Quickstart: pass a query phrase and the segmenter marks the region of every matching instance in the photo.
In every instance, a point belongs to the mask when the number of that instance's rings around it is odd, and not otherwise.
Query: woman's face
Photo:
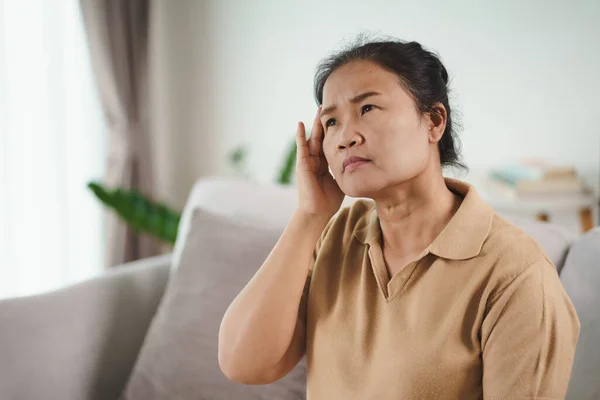
[[[399,82],[398,76],[375,63],[360,60],[351,62],[334,71],[327,80],[324,87],[322,108],[320,118],[324,131],[323,150],[331,170],[342,191],[351,197],[373,197],[385,190],[408,181],[419,175],[435,162],[439,166],[439,157],[436,144],[445,128],[445,118],[437,123],[428,116],[418,112],[412,98]],[[360,157],[370,161],[345,166],[345,161],[350,157]]]

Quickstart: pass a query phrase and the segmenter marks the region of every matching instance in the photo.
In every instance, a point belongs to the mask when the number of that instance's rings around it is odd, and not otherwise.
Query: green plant
[[[104,205],[112,209],[133,229],[138,232],[146,232],[159,239],[174,245],[177,236],[178,228],[181,217],[180,213],[171,209],[163,204],[152,201],[136,190],[126,190],[119,188],[112,190],[108,189],[98,182],[89,182],[87,186]]]
[[[179,223],[181,218],[181,213],[171,209],[165,205],[151,200],[135,189],[127,190],[119,188],[109,189],[99,182],[89,182],[87,186],[105,206],[110,208],[135,231],[148,233],[157,238],[173,245],[176,241]],[[295,169],[296,157],[296,144],[294,140],[287,153],[277,179],[277,183],[283,185],[291,184]],[[243,164],[246,158],[246,151],[244,147],[239,147],[230,153],[229,161],[243,173]]]
[[[228,156],[229,163],[235,172],[236,175],[244,177],[247,175],[246,171],[246,167],[247,151],[246,146],[240,145],[231,151]]]
[[[295,139],[292,144],[289,148],[284,162],[279,174],[277,182],[282,185],[288,185],[292,183],[292,179],[295,171],[296,159],[296,153],[297,147]]]

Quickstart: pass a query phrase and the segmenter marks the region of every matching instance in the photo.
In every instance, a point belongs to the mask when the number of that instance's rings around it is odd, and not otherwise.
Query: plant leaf
[[[293,142],[289,149],[285,161],[282,168],[278,179],[278,183],[283,185],[287,185],[291,184],[293,175],[295,171],[296,157],[296,143],[295,138]]]
[[[133,229],[138,232],[145,232],[171,244],[175,243],[177,235],[179,223],[181,218],[181,213],[173,210],[165,205],[151,200],[135,189],[127,190],[120,188],[113,190],[109,190],[100,183],[96,182],[89,182],[88,187],[105,206],[115,211],[120,218],[124,221]]]

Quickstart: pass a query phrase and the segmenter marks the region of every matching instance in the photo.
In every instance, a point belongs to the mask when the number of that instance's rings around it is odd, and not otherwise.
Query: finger
[[[318,174],[321,175],[330,174],[328,161],[327,160],[324,154],[322,153],[319,157],[319,169]]]
[[[323,128],[321,123],[320,118],[321,107],[319,107],[316,114],[311,131],[310,137],[308,140],[308,144],[311,155],[318,155],[322,154],[323,149],[322,148],[323,137],[324,135]]]
[[[309,151],[308,144],[306,138],[305,128],[303,123],[299,121],[296,134],[297,156],[298,159],[305,157],[309,157]]]

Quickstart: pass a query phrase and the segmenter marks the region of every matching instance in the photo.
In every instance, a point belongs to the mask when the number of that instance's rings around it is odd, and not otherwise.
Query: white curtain
[[[0,0],[0,297],[23,296],[54,289],[89,277],[101,271],[103,266],[103,209],[85,186],[88,181],[103,177],[105,158],[105,132],[92,74],[79,4],[76,0]]]

